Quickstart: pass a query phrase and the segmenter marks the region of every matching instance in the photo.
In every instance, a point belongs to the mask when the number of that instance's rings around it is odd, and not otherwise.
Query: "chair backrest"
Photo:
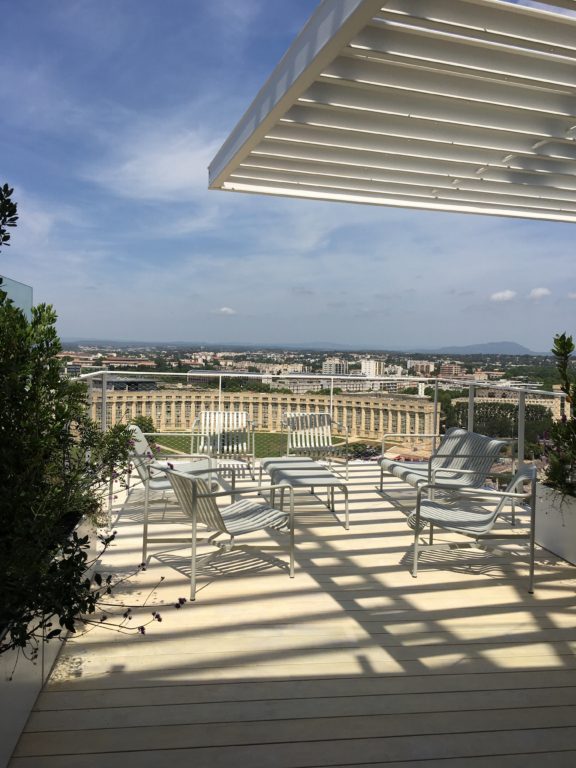
[[[446,433],[432,459],[432,468],[449,468],[454,471],[460,469],[474,472],[474,475],[462,475],[462,484],[479,487],[483,484],[498,456],[506,445],[506,441],[500,440],[459,428],[453,428]]]
[[[202,411],[199,416],[195,425],[197,440],[196,450],[201,453],[225,457],[244,456],[253,454],[251,422],[246,412],[224,411]]]
[[[213,496],[211,496],[208,484],[201,478],[195,478],[175,470],[165,470],[183,513],[192,520],[195,512],[197,522],[204,524],[209,530],[227,532],[226,526]]]
[[[137,425],[131,424],[128,428],[132,435],[132,440],[131,457],[140,478],[144,483],[147,479],[147,468],[150,463],[154,461],[154,455],[148,441],[145,436]]]
[[[318,451],[332,447],[332,419],[329,413],[301,413],[291,412],[285,414],[284,422],[288,430],[288,454],[292,451]]]

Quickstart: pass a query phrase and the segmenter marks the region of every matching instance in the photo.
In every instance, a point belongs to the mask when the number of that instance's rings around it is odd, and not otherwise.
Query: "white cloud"
[[[550,295],[551,291],[549,289],[542,287],[532,289],[528,295],[528,298],[534,300],[538,300],[545,297]]]
[[[506,290],[494,293],[490,297],[491,301],[498,302],[504,302],[513,300],[516,296],[516,292],[508,289]]]
[[[194,201],[205,196],[207,192],[207,166],[221,144],[221,138],[204,138],[199,132],[186,127],[183,118],[172,125],[152,124],[144,128],[130,129],[122,136],[109,137],[110,145],[110,156],[108,162],[99,157],[98,164],[86,170],[86,177],[119,196],[129,199],[168,202]]]
[[[216,310],[215,309],[215,314],[223,315],[226,316],[235,315],[238,313],[233,308],[227,307],[221,307],[220,309]]]
[[[568,293],[568,298],[574,300],[576,300],[576,292],[572,292]]]

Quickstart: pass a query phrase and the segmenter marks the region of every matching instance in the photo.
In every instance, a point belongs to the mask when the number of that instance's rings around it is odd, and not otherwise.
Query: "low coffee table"
[[[301,488],[310,489],[313,493],[315,487],[327,488],[328,494],[328,508],[335,513],[334,489],[340,489],[344,495],[345,509],[345,529],[349,530],[349,515],[348,488],[345,481],[320,463],[308,457],[285,456],[264,458],[260,460],[260,478],[263,469],[267,471],[270,476],[273,485],[288,485],[294,489]]]

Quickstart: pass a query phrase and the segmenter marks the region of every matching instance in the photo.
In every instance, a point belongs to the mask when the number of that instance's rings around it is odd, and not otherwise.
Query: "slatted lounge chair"
[[[430,487],[425,483],[418,486],[415,510],[408,516],[407,522],[414,530],[413,560],[412,575],[417,578],[420,545],[419,538],[425,526],[430,526],[429,545],[433,545],[433,531],[435,527],[448,531],[462,534],[477,540],[489,537],[497,519],[506,505],[521,500],[528,502],[531,517],[530,528],[530,567],[529,592],[533,592],[534,560],[534,527],[536,507],[536,468],[531,465],[522,465],[504,492],[484,489],[459,489],[458,494],[448,494],[441,502],[427,498],[427,493]],[[498,535],[491,538],[505,538],[505,535]],[[525,485],[529,485],[529,489],[525,490]],[[521,536],[515,533],[514,537]]]
[[[238,490],[237,495],[253,497],[239,499],[223,509],[219,509],[216,499],[226,495],[226,492],[212,492],[204,480],[173,470],[168,470],[166,474],[173,488],[185,518],[190,521],[192,530],[191,543],[191,600],[195,600],[196,590],[196,554],[198,538],[198,524],[202,525],[206,531],[211,534],[207,539],[207,543],[213,543],[216,538],[222,534],[228,535],[227,551],[234,547],[236,537],[245,534],[268,529],[289,533],[289,577],[294,578],[294,510],[293,491],[283,486],[260,486]],[[273,491],[279,488],[283,502],[285,492],[289,493],[289,511],[286,512],[271,505],[260,494]],[[163,539],[168,542],[183,541],[179,539]]]
[[[459,428],[453,428],[446,433],[437,450],[427,462],[403,462],[387,458],[380,460],[380,488],[382,492],[384,474],[389,473],[412,486],[417,487],[424,483],[434,488],[453,489],[463,487],[479,488],[483,486],[493,465],[508,441],[493,438]]]
[[[148,537],[149,521],[150,497],[151,493],[172,494],[172,486],[166,475],[165,469],[174,468],[182,472],[204,476],[215,490],[223,490],[230,494],[233,492],[232,487],[217,473],[216,462],[209,457],[191,456],[160,460],[156,458],[147,439],[138,426],[130,424],[129,428],[132,434],[133,443],[131,455],[132,462],[144,487],[144,508],[142,558],[142,562],[146,562],[147,552],[147,543],[152,540]]]
[[[348,479],[348,437],[347,430],[336,424],[329,413],[303,413],[289,412],[284,415],[284,424],[288,432],[287,455],[303,455],[315,459],[328,459],[331,463],[333,458],[340,457],[345,461],[346,473],[346,479]],[[335,442],[332,433],[332,426],[338,426],[339,430],[344,433],[344,442]]]
[[[254,469],[255,455],[253,426],[247,412],[223,411],[202,411],[194,423],[192,444],[196,452],[216,458],[245,461],[248,465],[251,477],[254,478]]]

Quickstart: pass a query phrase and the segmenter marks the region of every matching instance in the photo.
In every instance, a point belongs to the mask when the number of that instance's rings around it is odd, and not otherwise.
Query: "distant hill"
[[[438,354],[467,355],[474,354],[507,355],[516,356],[538,354],[517,343],[508,341],[493,342],[463,346],[454,346],[444,347],[434,350],[426,350]]]
[[[508,355],[513,356],[547,354],[534,352],[523,346],[514,342],[507,341],[461,346],[448,346],[439,348],[423,347],[396,348],[376,346],[366,347],[330,342],[287,343],[283,344],[264,343],[258,344],[251,342],[240,343],[195,341],[191,342],[173,341],[136,341],[101,339],[93,339],[66,337],[61,340],[67,345],[88,344],[103,348],[107,347],[118,348],[169,348],[174,347],[181,348],[201,347],[207,349],[234,350],[266,349],[270,350],[334,352],[394,352],[406,354],[464,355]]]

